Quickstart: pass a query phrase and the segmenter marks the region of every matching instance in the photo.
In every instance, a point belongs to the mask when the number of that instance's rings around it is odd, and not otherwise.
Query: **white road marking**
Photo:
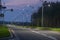
[[[40,34],[48,38],[55,40],[57,40],[55,37],[49,36],[43,33],[44,34]],[[32,32],[39,34],[41,33],[34,31],[33,31]]]
[[[13,33],[15,37],[15,38],[11,40],[20,40],[20,38],[18,38],[18,37],[13,30],[11,30]]]

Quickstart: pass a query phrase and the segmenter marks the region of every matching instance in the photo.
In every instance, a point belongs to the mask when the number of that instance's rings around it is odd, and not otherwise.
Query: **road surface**
[[[60,40],[60,34],[56,32],[48,31],[35,31],[31,29],[27,28],[20,28],[15,26],[9,25],[9,28],[13,33],[14,38],[9,40]]]

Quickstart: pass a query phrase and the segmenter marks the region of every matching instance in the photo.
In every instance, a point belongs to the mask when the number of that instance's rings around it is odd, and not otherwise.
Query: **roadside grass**
[[[36,27],[28,26],[29,27],[25,26],[19,26],[17,27],[24,28],[30,28],[40,30],[44,30],[55,31],[60,32],[60,28],[56,28],[46,27],[38,27],[34,26]]]
[[[60,32],[60,28],[56,28],[46,27],[38,27],[35,29],[42,30],[46,30],[55,31]]]
[[[60,32],[60,28],[51,28],[52,31],[55,31]]]
[[[30,26],[18,26],[16,27],[23,28],[28,28],[40,30],[46,30],[53,31],[60,32],[60,28],[56,28],[48,27],[42,27]]]
[[[50,28],[44,27],[38,27],[35,29],[42,30],[52,30]]]
[[[3,38],[11,36],[10,35],[10,34],[7,27],[5,26],[0,25],[0,38]]]

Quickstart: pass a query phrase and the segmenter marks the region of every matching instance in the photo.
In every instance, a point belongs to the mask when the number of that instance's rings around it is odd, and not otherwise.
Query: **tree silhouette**
[[[43,12],[44,16],[43,14],[44,20],[43,19],[44,22],[44,27],[59,27],[60,25],[60,2],[55,2],[57,3],[53,2],[46,2],[42,5],[44,6]],[[42,11],[42,7],[39,8],[37,13],[33,13],[31,17],[31,22],[36,25],[39,24],[37,25],[41,26],[41,21]],[[50,4],[50,7],[47,5]]]

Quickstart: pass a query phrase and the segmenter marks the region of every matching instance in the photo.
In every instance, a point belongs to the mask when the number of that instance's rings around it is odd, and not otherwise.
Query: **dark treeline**
[[[44,23],[44,27],[60,27],[60,2],[46,2],[46,0],[43,4],[44,8],[43,7],[43,11]],[[37,26],[41,26],[41,22],[42,16],[41,18],[42,14],[42,7],[39,8],[37,13],[33,13],[31,17],[31,21],[33,25]]]
[[[11,22],[3,21],[5,22],[1,21],[0,20],[0,25],[3,24],[9,24],[14,25],[25,26],[31,26],[31,23],[29,22]]]

